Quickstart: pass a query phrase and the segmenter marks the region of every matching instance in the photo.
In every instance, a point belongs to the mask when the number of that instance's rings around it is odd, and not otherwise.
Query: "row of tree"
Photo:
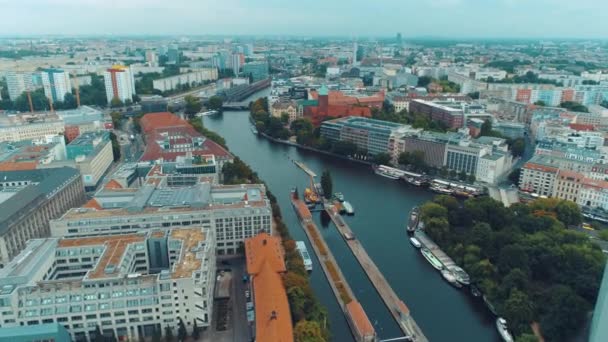
[[[304,267],[303,261],[296,247],[295,242],[291,236],[287,227],[283,221],[281,211],[275,196],[266,187],[267,191],[266,195],[270,199],[276,231],[280,234],[285,254],[285,260],[287,271],[283,276],[283,282],[287,293],[294,329],[294,338],[296,342],[321,342],[330,340],[326,308],[318,300],[312,290],[307,272]],[[225,164],[222,170],[225,184],[259,183],[263,183],[256,173],[252,171],[250,167],[236,156],[234,162]]]
[[[451,196],[439,196],[421,207],[421,216],[424,221],[427,234],[437,243],[460,265],[468,272],[472,280],[494,305],[500,315],[506,317],[515,335],[525,335],[531,333],[530,326],[531,322],[539,322],[543,335],[547,341],[563,341],[576,334],[587,318],[587,313],[593,308],[599,288],[606,257],[598,247],[586,235],[567,228],[580,224],[582,218],[579,207],[573,202],[556,199],[540,199],[528,204],[516,204],[508,208],[488,197],[469,199],[462,205]]]

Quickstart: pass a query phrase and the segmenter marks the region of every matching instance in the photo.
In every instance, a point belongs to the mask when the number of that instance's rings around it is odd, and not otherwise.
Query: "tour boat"
[[[452,273],[458,282],[465,286],[470,284],[470,278],[468,274],[460,267],[454,265],[449,268],[450,272],[452,272]]]
[[[342,207],[344,211],[347,215],[354,215],[354,209],[352,205],[347,201],[343,201],[345,202],[342,202]]]
[[[513,342],[513,339],[511,335],[508,330],[507,323],[507,322],[504,318],[500,317],[496,319],[496,325],[498,332],[500,335],[503,341],[508,342]]]
[[[334,196],[338,201],[343,202],[344,202],[344,195],[340,192],[336,192],[334,195]]]
[[[462,287],[462,284],[459,282],[457,280],[453,273],[450,270],[446,269],[442,269],[441,272],[444,279],[449,283],[455,287],[460,288]]]
[[[376,167],[375,166],[374,170],[376,174],[390,179],[396,180],[400,178],[403,174],[403,171],[398,169],[383,165],[381,165]]]
[[[296,248],[302,257],[305,269],[310,272],[313,268],[313,264],[309,254],[307,250],[307,248],[304,242],[302,241],[296,241]]]
[[[414,237],[410,237],[410,239],[409,239],[412,245],[417,248],[421,248],[422,245],[421,244],[419,240]]]
[[[422,248],[421,251],[422,254],[429,263],[436,269],[442,271],[443,267],[442,263],[437,258],[430,250],[426,248]]]
[[[417,229],[419,221],[419,208],[416,206],[411,209],[407,225],[407,231],[411,233],[412,233]]]

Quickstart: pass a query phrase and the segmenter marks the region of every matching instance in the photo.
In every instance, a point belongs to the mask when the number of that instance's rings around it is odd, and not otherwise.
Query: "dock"
[[[377,341],[377,336],[374,327],[355,296],[329,248],[323,238],[318,228],[312,219],[312,214],[303,201],[297,198],[297,194],[292,193],[290,197],[294,209],[299,219],[300,223],[310,242],[337,301],[343,311],[352,333],[357,342],[372,342]]]
[[[325,210],[342,236],[355,257],[361,266],[383,301],[405,336],[409,337],[414,341],[426,342],[428,340],[411,315],[408,307],[401,301],[378,268],[369,256],[359,241],[355,238],[353,233],[349,226],[341,217],[335,206],[329,203],[325,203]]]
[[[413,234],[423,246],[430,250],[433,255],[443,264],[444,268],[450,269],[458,265],[435,243],[422,231],[419,229]]]

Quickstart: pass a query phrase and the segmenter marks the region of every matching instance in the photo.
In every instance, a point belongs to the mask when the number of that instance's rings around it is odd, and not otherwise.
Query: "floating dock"
[[[443,264],[444,268],[450,269],[455,266],[458,267],[458,265],[436,244],[422,231],[419,229],[413,234],[423,246],[430,250],[433,255]]]
[[[334,257],[323,238],[318,228],[312,219],[312,214],[304,202],[297,197],[297,194],[292,193],[290,197],[292,205],[320,263],[322,269],[339,304],[345,315],[352,333],[356,341],[361,342],[372,342],[377,340],[377,336],[374,328],[359,302],[356,299],[353,292],[341,271]]]
[[[352,231],[345,221],[340,217],[339,213],[333,205],[326,203],[325,209],[355,257],[358,261],[388,309],[400,328],[407,337],[414,341],[427,342],[428,340],[410,314],[408,307],[401,301],[375,264],[371,259],[361,244],[355,237]]]

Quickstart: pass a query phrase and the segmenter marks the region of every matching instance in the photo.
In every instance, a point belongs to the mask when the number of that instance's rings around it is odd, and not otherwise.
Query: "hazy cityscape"
[[[608,341],[608,276],[605,272],[608,249],[608,43],[604,21],[582,15],[607,10],[606,4],[585,0],[578,2],[532,0],[525,11],[514,1],[437,0],[420,3],[277,3],[125,1],[121,4],[64,0],[5,4],[0,36],[0,341],[256,341],[260,342],[383,341]]]

